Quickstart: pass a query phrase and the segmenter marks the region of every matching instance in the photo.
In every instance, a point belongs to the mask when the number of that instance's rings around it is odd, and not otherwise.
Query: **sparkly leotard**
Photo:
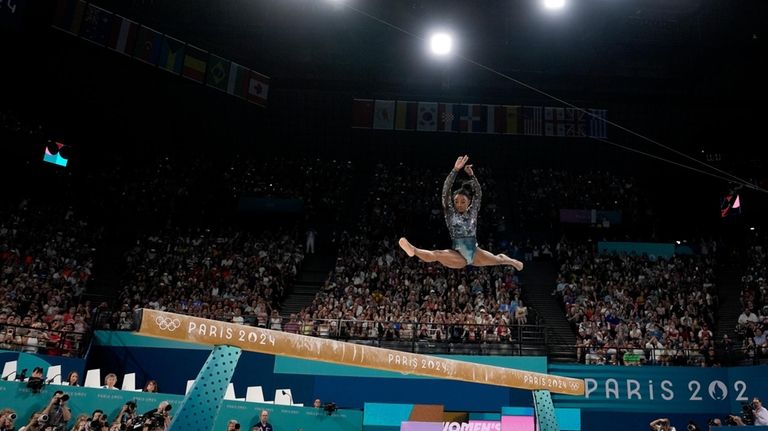
[[[445,220],[453,242],[453,249],[457,251],[466,259],[468,264],[472,264],[477,246],[476,238],[477,218],[480,206],[482,195],[482,190],[475,176],[471,177],[471,184],[473,195],[472,201],[469,208],[466,212],[462,213],[457,212],[454,207],[451,189],[457,175],[457,170],[451,170],[443,185],[442,198]]]

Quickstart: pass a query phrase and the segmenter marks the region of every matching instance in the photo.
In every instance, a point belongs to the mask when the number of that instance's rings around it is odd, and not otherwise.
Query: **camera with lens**
[[[93,430],[100,430],[107,425],[106,419],[104,415],[100,415],[97,419],[90,420],[90,429]]]
[[[40,393],[45,383],[43,378],[38,377],[30,377],[27,383],[27,387],[32,390],[33,393]]]
[[[134,422],[134,430],[141,429],[146,425],[150,430],[159,428],[164,430],[165,424],[165,419],[168,413],[172,408],[171,404],[166,404],[162,411],[154,410],[143,415]]]
[[[742,405],[741,418],[745,425],[754,425],[754,419],[755,421],[753,406],[749,403],[743,402]]]
[[[693,421],[689,421],[687,428],[688,431],[700,431],[700,429]]]
[[[11,413],[5,416],[9,419],[9,420],[14,421],[17,417],[16,413]]]

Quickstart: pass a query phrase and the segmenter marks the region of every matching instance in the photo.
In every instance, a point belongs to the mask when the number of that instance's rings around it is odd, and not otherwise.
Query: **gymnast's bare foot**
[[[506,255],[505,254],[501,254],[502,258],[505,260],[505,264],[513,266],[517,271],[522,271],[524,267],[524,265],[522,262],[515,259],[510,258]]]
[[[413,257],[415,254],[415,249],[404,236],[399,241],[399,245],[406,253],[409,257]]]

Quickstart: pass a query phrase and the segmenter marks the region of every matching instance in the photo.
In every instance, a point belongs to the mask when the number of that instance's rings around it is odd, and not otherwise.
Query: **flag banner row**
[[[79,37],[87,41],[171,73],[211,87],[261,106],[266,106],[270,81],[268,77],[246,67],[148,27],[83,0],[58,0],[52,27]]]
[[[585,109],[533,106],[421,102],[363,99],[353,99],[352,128],[384,130],[472,133],[485,134],[502,134],[536,136],[607,138],[607,109]]]

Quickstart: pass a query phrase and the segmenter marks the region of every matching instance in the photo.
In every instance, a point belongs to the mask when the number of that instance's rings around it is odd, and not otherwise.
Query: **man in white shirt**
[[[756,397],[752,401],[752,405],[753,407],[755,420],[754,425],[759,426],[768,426],[768,410],[762,406],[761,400]]]
[[[756,323],[758,322],[758,318],[751,310],[747,309],[745,309],[739,317],[738,320],[738,324],[741,325],[745,325],[749,322]]]

